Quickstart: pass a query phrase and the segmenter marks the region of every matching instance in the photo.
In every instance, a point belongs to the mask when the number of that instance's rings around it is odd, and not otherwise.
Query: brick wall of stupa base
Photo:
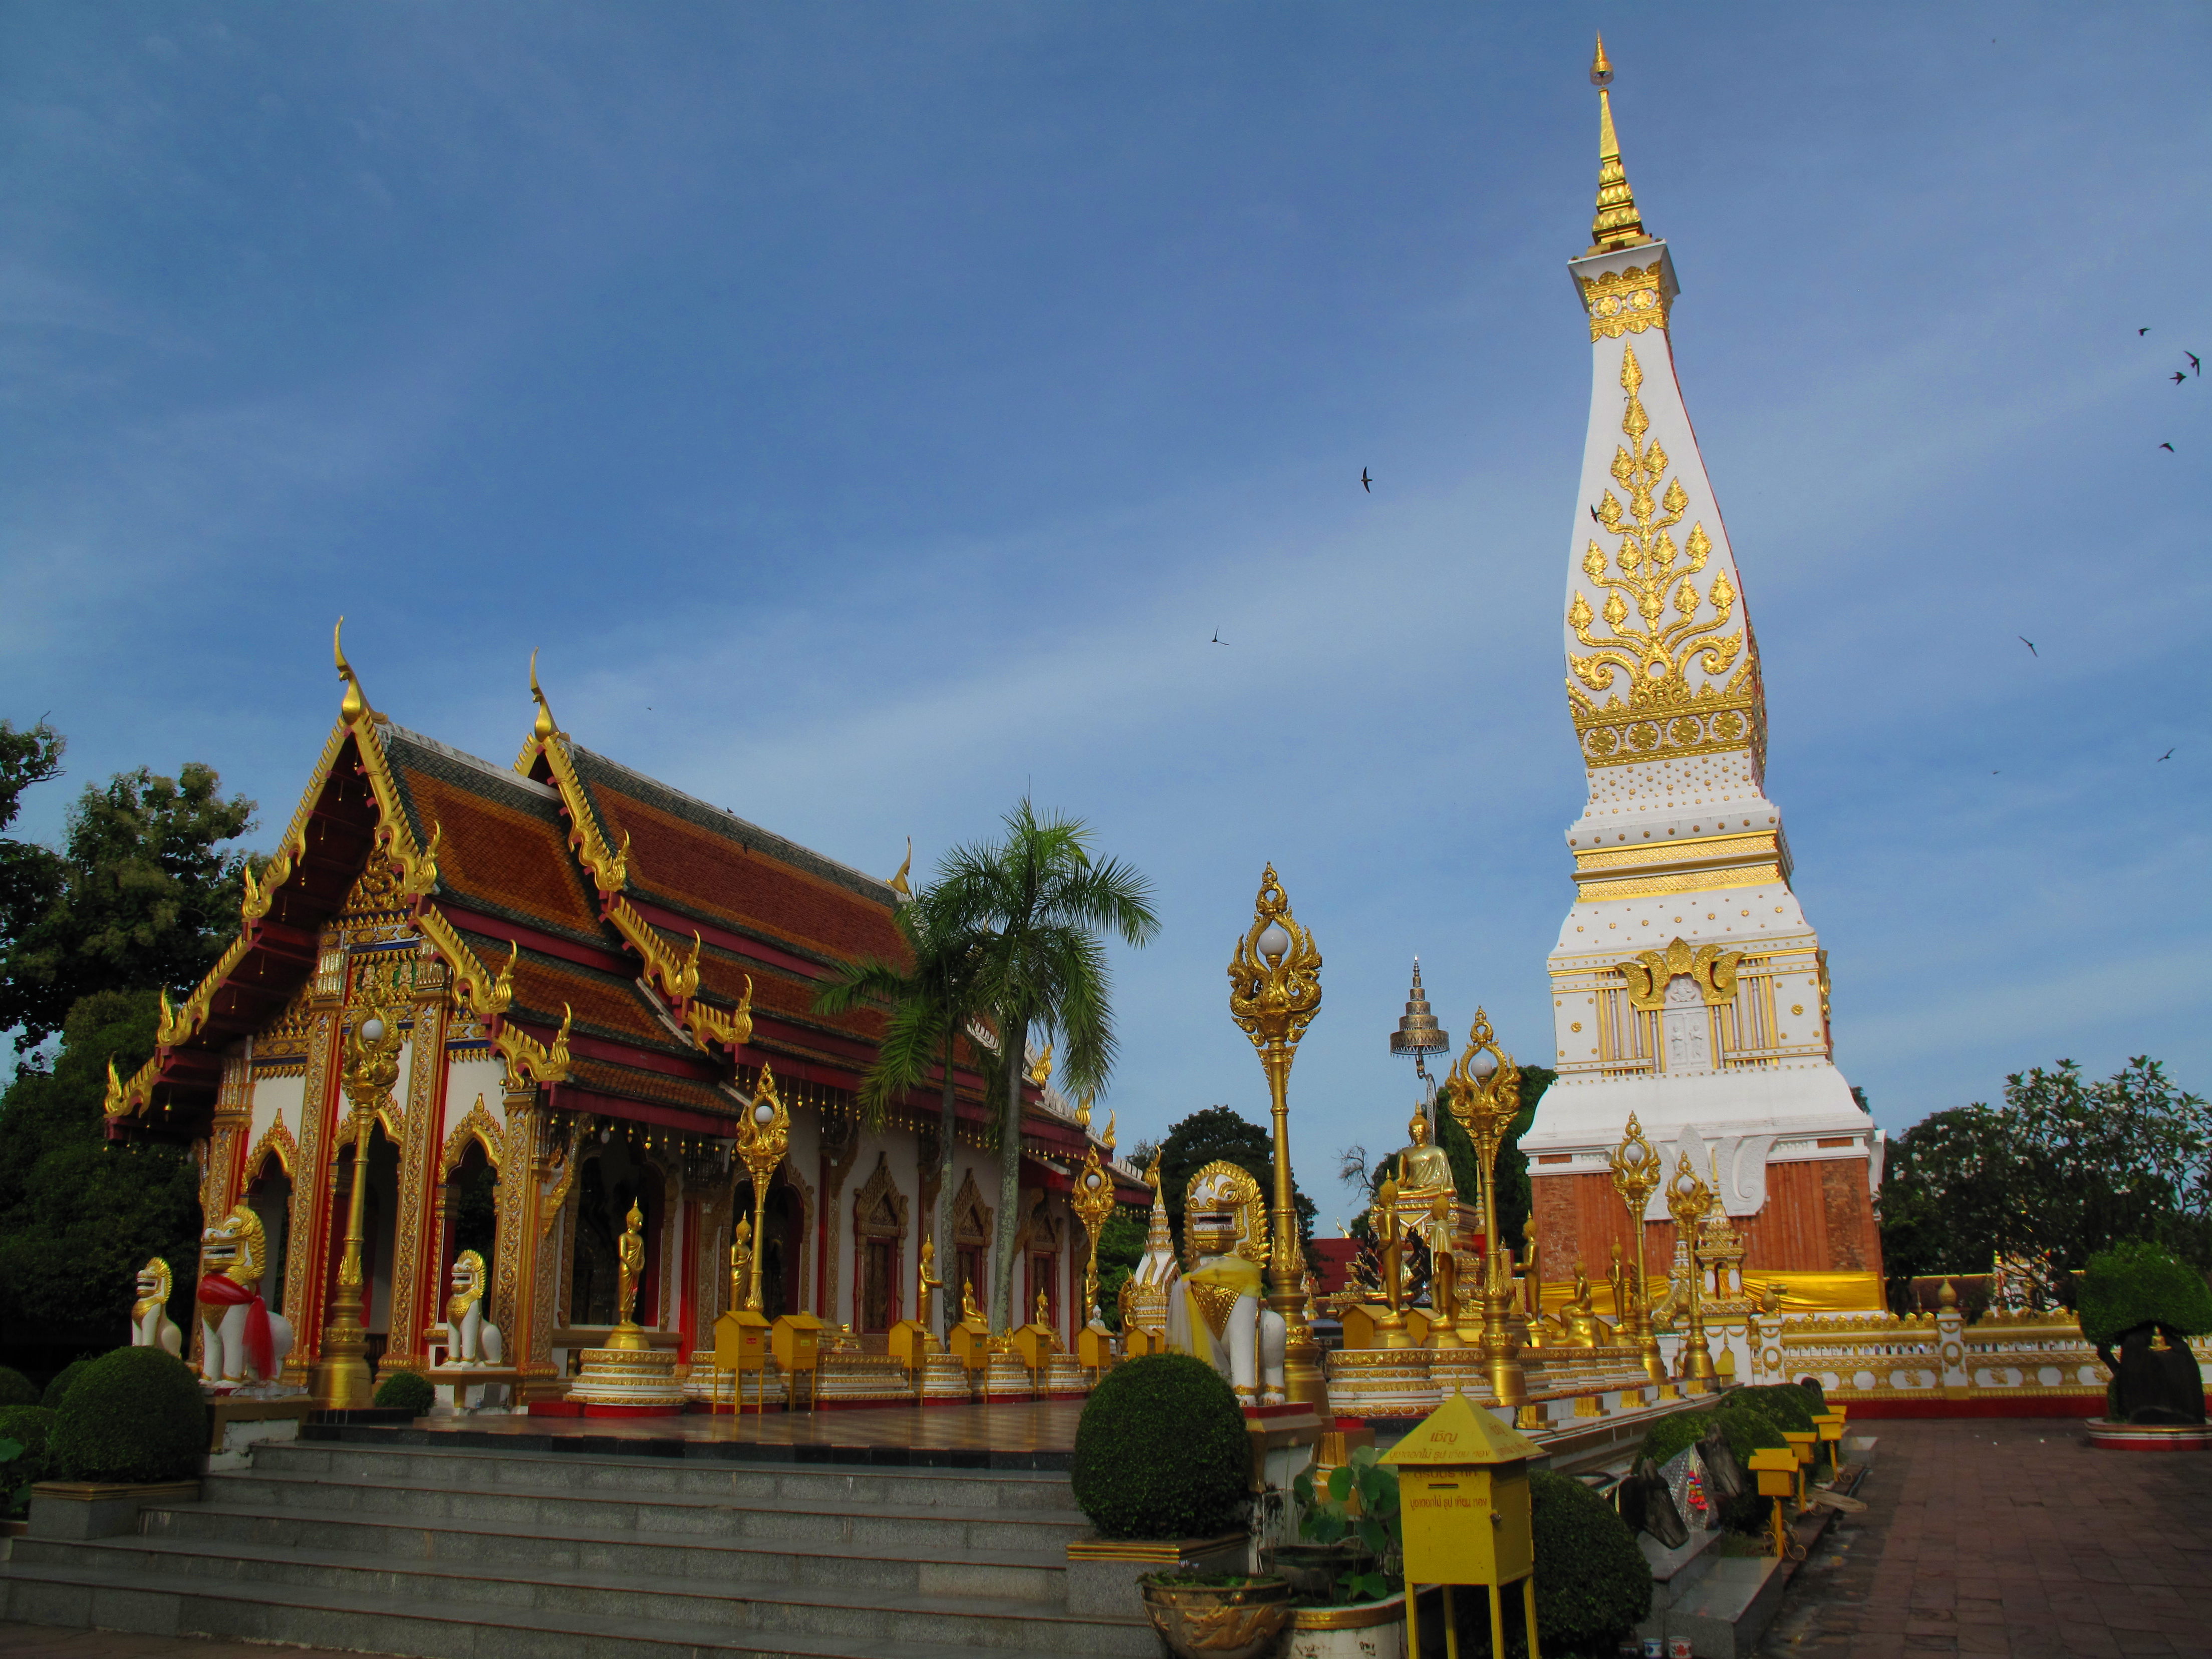
[[[1881,1257],[1865,1158],[1770,1163],[1766,1168],[1767,1200],[1756,1215],[1731,1218],[1745,1247],[1744,1272],[1881,1272]],[[1583,1261],[1593,1282],[1604,1279],[1613,1244],[1619,1243],[1625,1259],[1632,1256],[1634,1241],[1628,1214],[1606,1175],[1587,1173],[1547,1176],[1532,1170],[1531,1192],[1546,1281],[1571,1279],[1575,1261]],[[1646,1222],[1644,1261],[1655,1280],[1665,1272],[1674,1255],[1675,1230],[1671,1222]]]

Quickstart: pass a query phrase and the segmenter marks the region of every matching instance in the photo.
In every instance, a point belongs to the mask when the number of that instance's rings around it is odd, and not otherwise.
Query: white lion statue
[[[173,1356],[182,1354],[182,1332],[167,1315],[165,1308],[173,1291],[173,1271],[164,1258],[154,1257],[139,1271],[137,1279],[137,1299],[132,1306],[131,1345],[162,1348]]]
[[[453,1293],[447,1304],[447,1319],[449,1343],[446,1364],[452,1365],[475,1366],[498,1365],[503,1358],[503,1341],[500,1329],[485,1316],[483,1305],[487,1278],[485,1266],[478,1251],[463,1250],[453,1263],[451,1277]]]
[[[295,1342],[293,1328],[283,1316],[270,1312],[258,1288],[265,1267],[265,1239],[261,1221],[247,1205],[240,1203],[218,1223],[203,1231],[202,1275],[197,1294],[203,1339],[202,1376],[205,1382],[222,1388],[275,1381]]]
[[[1248,1407],[1285,1403],[1284,1365],[1286,1331],[1284,1317],[1265,1307],[1263,1268],[1267,1249],[1267,1219],[1257,1182],[1245,1171],[1224,1161],[1201,1169],[1187,1190],[1185,1225],[1188,1252],[1200,1265],[1179,1279],[1170,1297],[1168,1335],[1171,1347],[1208,1361],[1231,1383],[1240,1404]]]

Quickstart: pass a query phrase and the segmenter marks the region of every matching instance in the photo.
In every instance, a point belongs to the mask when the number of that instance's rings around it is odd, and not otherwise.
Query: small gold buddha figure
[[[730,1286],[729,1307],[734,1311],[748,1308],[750,1296],[750,1218],[741,1218],[733,1233],[729,1255]]]
[[[1558,1323],[1564,1328],[1565,1340],[1569,1346],[1593,1347],[1609,1346],[1612,1328],[1595,1315],[1592,1289],[1583,1261],[1577,1261],[1571,1299],[1561,1307],[1557,1316]]]
[[[962,1324],[976,1328],[988,1328],[987,1322],[975,1299],[972,1279],[963,1279],[961,1297]]]
[[[1422,1208],[1428,1208],[1426,1200],[1438,1192],[1456,1195],[1455,1182],[1448,1155],[1441,1146],[1432,1144],[1426,1116],[1418,1111],[1408,1121],[1411,1145],[1401,1151],[1396,1176],[1401,1200],[1422,1199]]]
[[[618,1316],[621,1327],[633,1327],[635,1304],[644,1263],[643,1219],[641,1205],[634,1200],[626,1218],[625,1229],[618,1243]]]
[[[917,1320],[927,1334],[931,1328],[934,1292],[942,1284],[942,1279],[933,1274],[933,1240],[925,1239],[921,1248],[918,1266],[917,1304]]]

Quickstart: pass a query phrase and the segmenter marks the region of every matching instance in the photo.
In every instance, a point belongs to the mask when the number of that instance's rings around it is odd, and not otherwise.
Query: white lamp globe
[[[1085,1176],[1085,1186],[1095,1190],[1102,1182],[1102,1176],[1097,1171],[1091,1171]]]
[[[775,1113],[773,1106],[764,1101],[756,1104],[753,1114],[755,1122],[763,1127],[774,1121]]]
[[[1497,1056],[1487,1048],[1478,1052],[1472,1063],[1471,1069],[1477,1081],[1486,1084],[1498,1072],[1499,1063]]]
[[[359,1030],[360,1038],[368,1042],[374,1043],[380,1042],[384,1037],[386,1027],[380,1018],[372,1015],[362,1022]]]
[[[1291,945],[1291,936],[1279,921],[1272,921],[1258,938],[1257,945],[1263,955],[1272,959],[1287,955]]]

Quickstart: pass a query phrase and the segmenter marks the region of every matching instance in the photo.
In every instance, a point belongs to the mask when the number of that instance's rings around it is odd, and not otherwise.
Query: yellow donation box
[[[718,1375],[725,1370],[734,1374],[733,1404],[739,1411],[742,1407],[742,1377],[750,1371],[757,1376],[762,1370],[770,1323],[763,1314],[748,1310],[726,1312],[716,1320],[714,1369]],[[763,1411],[765,1405],[765,1386],[757,1386],[756,1398]],[[710,1410],[717,1403],[718,1388],[710,1394]]]
[[[770,1345],[778,1366],[792,1383],[794,1404],[798,1376],[805,1373],[809,1380],[809,1404],[812,1405],[814,1374],[817,1370],[818,1345],[824,1322],[813,1314],[803,1310],[784,1315],[775,1321],[771,1328]]]
[[[1377,1461],[1395,1469],[1399,1480],[1410,1653],[1419,1653],[1418,1585],[1443,1584],[1448,1630],[1453,1618],[1453,1585],[1488,1586],[1493,1653],[1504,1652],[1502,1587],[1522,1580],[1530,1654],[1538,1650],[1533,1578],[1532,1513],[1528,1460],[1543,1455],[1536,1445],[1462,1395],[1455,1395]]]
[[[1759,1494],[1773,1499],[1771,1520],[1771,1543],[1777,1559],[1789,1559],[1794,1552],[1784,1514],[1784,1502],[1796,1488],[1800,1466],[1796,1450],[1786,1448],[1755,1448],[1749,1460],[1748,1468],[1756,1478]]]

